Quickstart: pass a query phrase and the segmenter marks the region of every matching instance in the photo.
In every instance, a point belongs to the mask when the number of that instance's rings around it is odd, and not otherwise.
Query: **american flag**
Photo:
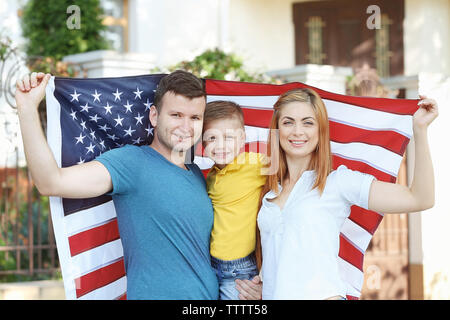
[[[335,94],[299,83],[292,83],[281,85],[261,84],[205,79],[208,102],[216,100],[231,100],[243,106],[246,134],[246,150],[265,153],[269,126],[274,104],[280,94],[290,89],[309,87],[315,89],[324,101],[329,115],[331,143],[334,170],[343,163],[350,169],[372,174],[380,181],[395,182],[406,147],[412,135],[412,115],[418,108],[416,100],[357,97]],[[132,77],[89,79],[73,79],[52,77],[47,88],[47,138],[59,166],[64,167],[93,160],[103,152],[129,144],[143,145],[151,142],[153,130],[147,118],[157,84],[163,75],[146,75]],[[111,197],[102,196],[97,198],[78,200],[50,197],[51,211],[64,285],[67,299],[126,299],[126,276],[123,258],[123,250],[118,229],[115,210]],[[375,231],[383,218],[383,214],[353,206],[349,217],[343,225],[340,236],[339,264],[342,277],[348,285],[347,296],[350,300],[360,296],[364,278],[363,269],[364,254]],[[213,162],[202,154],[201,144],[196,144],[194,161],[206,175]]]

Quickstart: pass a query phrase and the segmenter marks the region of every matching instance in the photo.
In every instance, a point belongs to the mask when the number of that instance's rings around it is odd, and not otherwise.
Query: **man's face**
[[[171,92],[166,92],[162,99],[161,108],[158,114],[155,106],[152,106],[150,112],[150,120],[155,129],[158,140],[169,151],[184,152],[190,149],[200,137],[202,133],[203,118],[206,102],[204,97],[199,97],[191,99]]]

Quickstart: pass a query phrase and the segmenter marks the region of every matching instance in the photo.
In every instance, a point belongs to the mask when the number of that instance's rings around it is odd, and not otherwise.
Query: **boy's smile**
[[[232,162],[239,154],[245,143],[245,132],[239,120],[235,118],[228,118],[226,119],[220,119],[209,122],[204,128],[203,143],[205,155],[214,161],[217,167],[221,169],[225,167],[227,164]]]

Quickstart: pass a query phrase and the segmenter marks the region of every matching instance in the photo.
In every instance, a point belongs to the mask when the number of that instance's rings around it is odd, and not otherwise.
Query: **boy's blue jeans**
[[[239,292],[235,286],[235,279],[242,279],[250,280],[254,277],[259,274],[256,263],[256,260],[254,252],[246,257],[234,260],[221,260],[211,256],[211,264],[216,273],[219,283],[219,300],[239,300]]]

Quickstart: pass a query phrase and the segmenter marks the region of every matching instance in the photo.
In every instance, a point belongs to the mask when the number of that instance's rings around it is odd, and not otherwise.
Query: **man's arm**
[[[41,127],[38,111],[38,105],[45,95],[45,88],[51,76],[50,74],[38,73],[32,73],[31,76],[26,76],[22,79],[17,81],[15,96],[20,124],[26,159],[31,175],[36,186],[41,194],[51,196],[59,196],[69,198],[85,198],[99,196],[112,190],[112,183],[110,175],[108,171],[100,162],[96,161],[64,168],[59,168],[48,145]]]

